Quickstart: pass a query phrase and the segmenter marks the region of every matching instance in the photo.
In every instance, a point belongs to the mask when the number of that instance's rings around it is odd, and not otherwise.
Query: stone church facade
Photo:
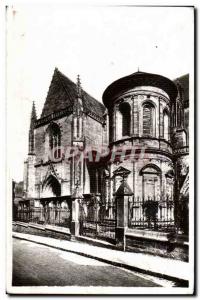
[[[188,186],[189,170],[188,158],[189,150],[189,75],[185,75],[172,81],[163,76],[139,71],[128,76],[119,79],[108,86],[103,94],[103,104],[92,97],[82,89],[79,76],[76,85],[57,69],[55,69],[41,116],[37,118],[35,106],[33,103],[30,126],[28,157],[25,162],[23,199],[18,205],[18,220],[42,224],[51,224],[69,228],[72,235],[86,234],[91,235],[94,230],[96,235],[107,237],[114,237],[117,218],[127,218],[126,226],[132,230],[145,230],[163,232],[177,230],[183,233],[188,234],[188,212],[189,190]],[[128,196],[127,207],[119,213],[119,205],[117,210],[117,199]]]

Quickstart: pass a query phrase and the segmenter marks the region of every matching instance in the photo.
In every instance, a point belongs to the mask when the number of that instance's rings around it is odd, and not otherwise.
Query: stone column
[[[117,138],[115,137],[117,136],[116,131],[117,131],[116,127],[116,123],[117,115],[116,117],[117,112],[116,105],[113,110],[113,134],[112,141],[116,141]]]
[[[132,96],[131,101],[132,99],[131,110],[131,135],[134,135],[134,96]]]
[[[138,99],[136,103],[137,103],[138,119],[138,125],[137,123],[138,129],[138,133],[140,137],[143,136],[143,107],[141,103],[141,99],[142,101],[144,97],[143,95],[138,95]]]
[[[105,197],[106,201],[105,206],[106,204],[106,209],[107,211],[109,200],[109,179],[107,176],[105,179]]]

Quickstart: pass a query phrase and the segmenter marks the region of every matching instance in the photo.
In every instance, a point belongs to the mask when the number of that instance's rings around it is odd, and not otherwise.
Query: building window
[[[114,121],[116,124],[116,140],[118,140],[122,138],[122,115],[120,111],[118,109],[116,112],[116,120]]]
[[[151,103],[147,103],[143,105],[143,135],[150,136],[154,136],[154,117],[155,111],[154,107]]]
[[[163,118],[164,122],[162,123],[164,123],[164,127],[163,130],[164,128],[164,133],[163,135],[165,140],[169,140],[169,116],[167,111],[165,110],[163,114]]]
[[[130,124],[131,118],[130,105],[127,103],[122,103],[121,105],[120,103],[119,110],[121,114],[122,130],[122,136],[130,136]]]
[[[61,136],[60,127],[56,124],[54,123],[50,125],[49,130],[49,147],[52,152],[53,158],[56,159],[60,158],[61,156]]]
[[[167,201],[171,201],[173,200],[174,188],[174,174],[173,170],[168,171],[165,175],[166,179],[166,188],[165,193],[166,199]]]
[[[140,175],[142,175],[142,179],[143,185],[142,187],[143,201],[159,201],[160,197],[160,189],[161,179],[160,181],[161,170],[155,165],[148,164],[150,165],[146,165],[140,172]]]

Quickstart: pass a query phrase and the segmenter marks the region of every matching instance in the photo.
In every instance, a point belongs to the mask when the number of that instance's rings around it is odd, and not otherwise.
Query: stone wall
[[[85,136],[86,146],[101,146],[103,143],[103,133],[105,136],[106,132],[103,129],[103,128],[102,124],[96,121],[89,116],[87,116],[84,124],[85,128],[84,129]]]
[[[189,248],[187,239],[184,240],[180,237],[173,238],[170,234],[166,234],[155,232],[150,231],[137,234],[137,229],[133,232],[129,231],[126,235],[126,250],[141,253],[151,254],[174,259],[185,261],[187,262],[189,257]]]
[[[71,239],[71,235],[69,231],[58,230],[60,229],[58,228],[52,228],[39,225],[35,224],[29,224],[14,222],[13,225],[13,231],[23,233],[30,234],[34,235],[41,236],[49,237],[58,239],[69,240]]]

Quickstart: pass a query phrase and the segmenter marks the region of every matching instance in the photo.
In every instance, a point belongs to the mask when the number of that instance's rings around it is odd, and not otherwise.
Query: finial
[[[35,102],[33,100],[32,106],[31,119],[32,119],[36,120],[37,118],[36,110],[35,106]]]
[[[140,72],[139,67],[138,65],[138,71],[136,72]]]
[[[81,96],[81,86],[80,75],[77,75],[77,92],[78,96]]]

